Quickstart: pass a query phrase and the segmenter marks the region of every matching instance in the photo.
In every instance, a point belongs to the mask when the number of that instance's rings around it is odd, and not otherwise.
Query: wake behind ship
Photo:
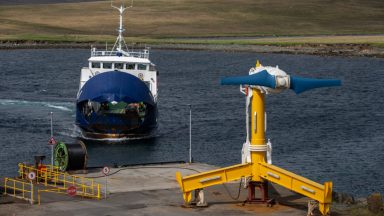
[[[91,56],[88,60],[89,64],[81,70],[80,84],[76,104],[76,125],[81,129],[82,135],[86,138],[93,138],[100,139],[109,138],[142,137],[150,135],[157,126],[157,72],[154,65],[149,59],[149,49],[147,48],[142,51],[137,52],[132,50],[128,50],[122,35],[124,31],[122,21],[123,12],[128,8],[123,6],[118,7],[112,6],[120,12],[120,27],[118,30],[119,34],[112,50],[97,51],[95,47],[91,49]]]

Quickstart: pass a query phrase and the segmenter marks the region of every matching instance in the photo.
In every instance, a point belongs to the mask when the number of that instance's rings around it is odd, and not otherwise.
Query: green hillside
[[[138,0],[134,2],[134,7],[128,10],[125,19],[126,35],[129,41],[156,43],[164,41],[171,42],[175,39],[187,41],[191,38],[195,38],[192,43],[198,38],[205,37],[219,37],[224,36],[233,37],[284,36],[333,35],[377,35],[372,43],[384,43],[384,38],[379,34],[384,34],[384,1],[379,0],[242,0]],[[91,2],[39,5],[26,5],[0,6],[0,40],[23,40],[98,41],[113,40],[118,23],[118,15],[110,6],[110,1],[97,1]],[[259,44],[265,41],[259,39]],[[233,43],[233,39],[226,42]],[[313,43],[319,40],[314,38]],[[347,42],[344,37],[343,42]],[[250,40],[245,40],[246,44]]]

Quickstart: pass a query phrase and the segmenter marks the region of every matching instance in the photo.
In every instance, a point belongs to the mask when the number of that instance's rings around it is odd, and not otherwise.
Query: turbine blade
[[[275,88],[276,83],[275,82],[275,76],[271,75],[265,70],[261,71],[261,72],[246,76],[240,76],[223,78],[221,81],[222,86],[223,85],[239,85],[243,84],[254,85],[263,86],[273,88]]]
[[[320,79],[304,78],[300,77],[290,76],[290,89],[292,89],[297,94],[299,94],[305,91],[310,90],[316,88],[326,87],[337,86],[341,86],[341,80],[329,79]]]

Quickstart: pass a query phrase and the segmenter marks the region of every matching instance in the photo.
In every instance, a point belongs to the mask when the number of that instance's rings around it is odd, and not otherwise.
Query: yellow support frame
[[[260,177],[264,179],[277,184],[315,200],[319,202],[319,209],[323,214],[327,214],[330,209],[330,205],[332,201],[332,182],[325,182],[324,185],[315,182],[273,165],[265,163],[259,163],[260,169]]]
[[[246,177],[251,175],[252,165],[250,164],[239,164],[241,165],[236,165],[228,167],[210,171],[202,173],[191,175],[183,178],[180,172],[176,172],[176,179],[179,185],[183,192],[183,196],[186,203],[190,202],[192,198],[192,191],[214,185],[226,183],[226,182],[238,180],[242,177]]]
[[[332,201],[332,182],[326,182],[322,185],[283,169],[265,162],[265,151],[251,151],[251,162],[246,164],[241,164],[188,176],[182,177],[180,172],[176,172],[176,179],[183,193],[183,197],[186,204],[190,204],[192,197],[192,192],[195,190],[240,179],[243,177],[250,177],[252,181],[257,182],[270,181],[315,200],[319,202],[319,210],[324,216],[330,213],[330,205]],[[265,122],[264,99],[264,93],[256,87],[252,87],[251,111],[250,120],[251,118],[250,148],[255,149],[265,146]],[[256,67],[262,66],[259,62],[257,62]]]
[[[330,205],[332,202],[332,182],[325,182],[324,185],[320,184],[298,175],[273,165],[265,163],[259,163],[258,166],[260,168],[258,176],[262,179],[275,183],[319,202],[319,210],[323,215],[327,215],[330,210]],[[200,189],[215,185],[237,180],[243,177],[252,177],[253,163],[248,163],[246,164],[241,164],[219,169],[183,177],[182,177],[180,172],[176,172],[176,179],[183,193],[183,197],[186,204],[190,203],[192,199],[192,192],[197,189]]]
[[[259,163],[258,166],[260,168],[258,176],[262,179],[275,183],[293,191],[315,200],[319,202],[319,210],[324,215],[328,214],[330,210],[330,205],[332,201],[332,182],[326,182],[322,185],[273,165],[265,163]],[[237,180],[243,177],[252,177],[253,163],[248,163],[246,164],[235,165],[228,167],[219,169],[183,177],[182,177],[180,172],[176,172],[176,179],[183,193],[183,197],[186,204],[190,203],[192,198],[192,191],[215,185]]]

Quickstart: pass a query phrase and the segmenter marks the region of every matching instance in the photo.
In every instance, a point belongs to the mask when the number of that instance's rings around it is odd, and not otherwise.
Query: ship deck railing
[[[96,51],[95,50],[91,51],[91,57],[100,56],[117,56],[121,55],[129,57],[133,57],[140,58],[148,59],[149,57],[149,52],[148,50],[140,51],[134,51],[124,52],[124,55],[122,52],[116,51]]]

